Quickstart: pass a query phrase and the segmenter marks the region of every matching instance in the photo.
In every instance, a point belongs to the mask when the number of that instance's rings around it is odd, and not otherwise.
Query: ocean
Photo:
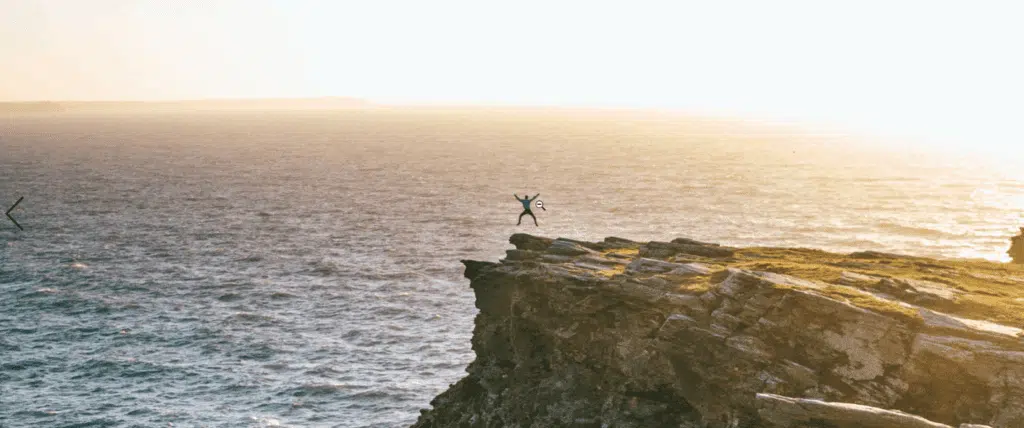
[[[1008,156],[854,141],[834,135],[797,134],[778,127],[744,127],[728,121],[642,118],[635,113],[424,109],[39,115],[0,119],[0,206],[25,198],[12,213],[25,231],[0,216],[0,427],[145,427],[168,426],[245,427],[398,427],[410,425],[433,397],[461,378],[473,355],[470,344],[476,307],[459,259],[498,260],[509,247],[508,236],[516,232],[590,240],[611,236],[662,241],[685,237],[731,245],[811,247],[840,252],[871,250],[941,257],[1005,260],[1010,238],[1024,222],[1024,171]],[[527,219],[515,226],[521,207],[512,194],[540,194],[545,210],[535,209],[540,226]]]

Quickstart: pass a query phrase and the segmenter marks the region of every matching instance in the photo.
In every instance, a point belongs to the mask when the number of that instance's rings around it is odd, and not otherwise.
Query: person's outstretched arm
[[[537,198],[538,196],[539,198],[539,193],[537,194],[532,198],[530,199],[531,201]]]
[[[517,200],[521,200],[520,199],[517,194],[514,194],[514,196]]]

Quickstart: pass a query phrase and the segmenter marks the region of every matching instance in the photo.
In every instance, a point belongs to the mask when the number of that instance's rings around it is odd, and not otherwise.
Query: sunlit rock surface
[[[1024,427],[1024,283],[1020,283],[1024,267],[989,262],[937,260],[873,252],[842,255],[807,249],[733,248],[681,238],[668,242],[637,243],[617,237],[594,243],[517,234],[509,239],[516,246],[501,263],[464,261],[479,310],[472,345],[477,356],[466,377],[433,400],[414,427],[438,427],[958,427],[962,424],[982,424],[998,428]]]

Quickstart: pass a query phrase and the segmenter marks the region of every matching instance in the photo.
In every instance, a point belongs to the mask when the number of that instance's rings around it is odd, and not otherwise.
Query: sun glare
[[[812,123],[860,132],[921,138],[966,146],[1009,147],[1019,145],[1024,134],[1015,123],[1022,114],[1024,58],[1015,54],[1024,31],[1016,19],[1024,9],[1012,2],[907,2],[721,1],[556,2],[400,1],[350,2],[317,1],[223,0],[187,4],[154,0],[107,0],[88,2],[0,0],[5,13],[0,22],[13,36],[0,41],[0,67],[7,74],[0,84],[0,100],[147,99],[355,96],[386,103],[419,104],[494,104],[656,108]]]

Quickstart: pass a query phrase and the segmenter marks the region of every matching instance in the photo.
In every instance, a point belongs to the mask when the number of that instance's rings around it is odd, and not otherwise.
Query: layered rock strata
[[[479,311],[471,344],[478,358],[467,368],[468,375],[433,400],[414,428],[469,427],[915,427],[991,426],[997,428],[1024,428],[1024,268],[982,261],[947,261],[869,252],[842,255],[807,249],[734,248],[687,239],[642,243],[612,237],[596,243],[516,234],[509,241],[517,247],[499,262],[464,261]]]

